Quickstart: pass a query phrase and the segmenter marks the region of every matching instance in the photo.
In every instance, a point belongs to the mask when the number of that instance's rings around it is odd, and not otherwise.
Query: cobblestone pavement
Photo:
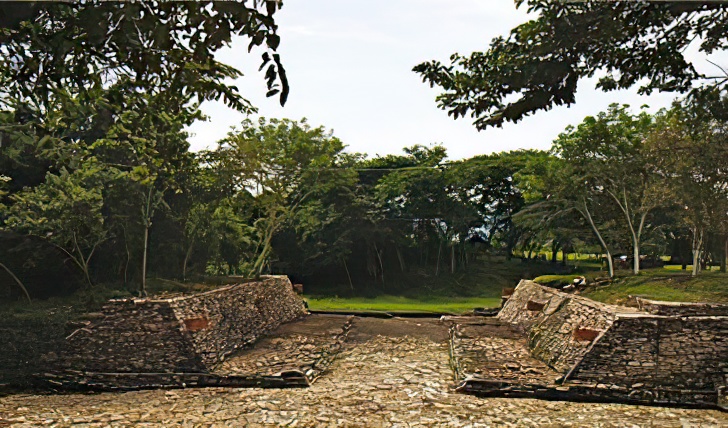
[[[505,381],[536,385],[553,385],[560,374],[549,367],[544,363],[532,357],[528,351],[527,340],[522,334],[514,334],[507,325],[477,325],[459,324],[454,332],[453,345],[453,352],[457,358],[457,373],[461,381],[468,377],[477,379],[483,377]]]
[[[0,425],[39,426],[127,426],[295,426],[304,427],[337,426],[570,426],[653,426],[657,427],[688,426],[728,427],[728,414],[716,411],[677,409],[628,405],[575,403],[524,399],[479,398],[455,393],[450,389],[453,381],[452,372],[448,364],[447,326],[430,320],[383,320],[357,319],[345,349],[327,372],[309,389],[230,389],[220,388],[142,391],[121,393],[50,395],[14,395],[0,398]]]
[[[331,361],[332,356],[336,355],[345,339],[348,326],[354,317],[327,315],[312,315],[298,321],[285,324],[279,327],[270,337],[262,339],[251,349],[246,349],[230,357],[212,371],[218,374],[225,375],[258,376],[274,376],[282,372],[293,370],[305,375],[309,380],[313,380],[326,370]]]

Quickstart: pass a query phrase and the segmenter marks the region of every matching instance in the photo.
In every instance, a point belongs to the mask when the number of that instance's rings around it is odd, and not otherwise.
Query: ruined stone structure
[[[302,299],[294,293],[290,282],[286,276],[270,276],[258,281],[228,286],[204,293],[165,299],[126,299],[110,301],[98,316],[87,325],[74,331],[66,340],[66,345],[58,357],[55,371],[47,376],[61,383],[78,383],[91,386],[130,386],[195,384],[201,379],[214,380],[209,375],[215,367],[233,352],[252,343],[282,324],[304,316],[306,312]]]
[[[523,280],[510,297],[497,317],[522,329],[528,334],[528,346],[532,356],[545,363],[563,376],[559,381],[562,392],[570,388],[575,395],[624,401],[672,404],[720,405],[725,402],[725,388],[728,383],[728,307],[714,304],[680,304],[639,299],[639,309],[602,304],[582,297],[563,293]]]
[[[580,360],[590,347],[594,340],[611,326],[620,311],[636,311],[629,308],[621,308],[596,302],[586,298],[559,292],[553,289],[541,286],[533,282],[523,280],[498,315],[498,319],[519,326],[527,332],[529,340],[529,346],[533,355],[558,371],[566,372]]]

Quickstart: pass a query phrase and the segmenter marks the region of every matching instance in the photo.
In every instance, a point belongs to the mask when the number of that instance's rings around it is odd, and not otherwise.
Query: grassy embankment
[[[616,304],[622,303],[631,295],[654,300],[723,303],[728,305],[728,274],[719,272],[717,270],[701,272],[697,278],[690,277],[690,271],[681,271],[679,266],[666,266],[665,268],[653,269],[648,269],[637,276],[630,275],[618,278],[615,282],[608,286],[587,290],[584,295],[595,300]]]

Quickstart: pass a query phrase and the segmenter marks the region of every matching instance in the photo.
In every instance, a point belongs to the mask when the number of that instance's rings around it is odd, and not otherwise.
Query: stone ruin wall
[[[524,330],[528,330],[531,326],[543,320],[547,315],[545,309],[551,311],[559,306],[569,296],[551,289],[541,286],[534,282],[526,280],[521,280],[516,288],[505,303],[496,317],[501,320],[512,324]]]
[[[170,300],[170,306],[183,325],[183,329],[191,338],[195,353],[199,356],[206,367],[211,368],[237,349],[253,343],[262,336],[274,330],[282,324],[299,318],[307,313],[301,297],[294,293],[291,283],[286,276],[275,276],[262,279],[261,281],[231,286],[201,294]]]
[[[715,392],[717,388],[728,384],[728,316],[656,316],[644,314],[632,315],[625,314],[618,317],[607,333],[589,351],[567,376],[567,380],[611,386],[615,385],[633,389],[646,388],[664,388]]]
[[[88,325],[73,332],[66,340],[65,347],[61,350],[57,363],[56,371],[111,373],[155,372],[160,373],[205,372],[202,362],[189,345],[189,337],[185,333],[168,302],[129,299],[123,300],[111,301],[102,308],[101,314]]]
[[[598,303],[582,297],[562,293],[523,279],[498,315],[501,320],[516,324],[528,332],[531,354],[565,375],[564,382],[573,385],[590,385],[610,396],[659,402],[672,402],[713,403],[725,398],[725,388],[728,383],[728,313],[728,306],[711,304],[682,304],[642,300],[640,310]]]
[[[728,316],[728,305],[722,304],[703,303],[681,302],[675,302],[657,301],[645,299],[639,297],[635,297],[631,299],[640,310],[655,315],[664,315],[668,316],[672,315],[687,316]]]
[[[528,332],[529,347],[533,356],[539,359],[560,372],[566,373],[581,359],[598,335],[607,330],[615,318],[616,312],[612,306],[599,303],[589,299],[560,292],[542,286],[532,281],[522,280],[497,317],[504,321],[516,324]]]
[[[105,305],[100,315],[88,325],[73,332],[67,339],[65,348],[57,358],[57,371],[82,374],[91,372],[102,373],[207,373],[233,351],[253,342],[282,324],[303,316],[306,312],[301,298],[294,293],[290,282],[286,276],[270,276],[259,281],[234,285],[199,294],[168,299],[134,299],[114,300]]]

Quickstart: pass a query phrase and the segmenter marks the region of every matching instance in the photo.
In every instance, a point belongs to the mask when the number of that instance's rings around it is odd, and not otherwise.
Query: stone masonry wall
[[[570,296],[542,286],[532,281],[526,280],[521,280],[496,317],[501,320],[515,325],[525,330],[529,329],[533,325],[538,323],[544,319],[550,313],[561,305]]]
[[[653,316],[645,314],[630,315],[622,314],[614,322],[609,330],[589,351],[567,377],[569,381],[578,381],[636,389],[645,388],[661,388],[714,391],[728,383],[728,317],[722,316],[693,317],[667,316]]]
[[[294,293],[290,282],[286,276],[264,277],[261,281],[231,286],[205,293],[170,300],[170,306],[189,334],[196,353],[208,368],[223,361],[225,357],[237,349],[252,343],[265,334],[269,333],[283,323],[289,322],[303,316],[306,312],[301,298]]]
[[[528,331],[529,345],[532,355],[558,371],[565,374],[579,361],[599,335],[608,329],[620,308],[610,305],[603,304],[582,297],[559,292],[542,286],[532,281],[522,280],[499,314],[497,318],[519,325]]]
[[[284,323],[306,314],[302,299],[293,293],[291,282],[285,276],[270,276],[260,281],[228,286],[205,293],[169,299],[130,299],[110,301],[102,310],[102,315],[85,327],[74,331],[67,339],[65,348],[59,357],[58,368],[65,372],[128,373],[207,373],[233,351],[254,341]]]
[[[533,326],[529,332],[529,346],[533,355],[561,373],[565,373],[573,367],[587,351],[596,338],[609,328],[614,320],[615,314],[600,305],[589,304],[579,299],[566,299],[560,306],[541,322]]]
[[[523,279],[497,316],[502,320],[519,326],[527,332],[531,355],[564,374],[563,385],[579,394],[595,398],[670,404],[692,404],[714,406],[725,401],[725,389],[728,384],[728,317],[725,305],[698,303],[672,303],[637,299],[639,309],[602,304],[582,297],[562,293]]]
[[[111,301],[102,308],[102,316],[94,320],[86,327],[76,330],[67,338],[58,363],[61,370],[69,370],[83,372],[203,372],[205,369],[200,359],[189,345],[189,340],[180,327],[179,321],[167,302],[159,301],[129,299]]]
[[[722,304],[685,302],[675,302],[657,301],[645,299],[635,296],[634,300],[641,311],[656,315],[701,316],[728,316],[728,305]]]

